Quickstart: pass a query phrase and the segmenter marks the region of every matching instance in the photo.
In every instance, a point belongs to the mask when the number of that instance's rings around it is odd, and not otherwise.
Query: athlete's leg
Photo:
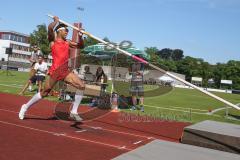
[[[38,81],[39,86],[38,87],[38,92],[41,92],[42,88],[42,81]]]
[[[63,80],[67,83],[68,83],[73,86],[77,88],[79,90],[77,90],[75,95],[75,99],[73,103],[72,110],[70,112],[70,117],[75,119],[77,121],[81,121],[82,119],[78,114],[78,108],[80,104],[83,97],[83,93],[85,88],[85,85],[83,81],[79,79],[79,78],[76,74],[72,73],[69,73],[65,79]]]
[[[135,94],[133,94],[132,97],[132,104],[133,104],[131,108],[131,110],[135,110],[136,108],[137,102],[137,98]]]
[[[24,116],[26,112],[32,105],[36,103],[44,97],[48,95],[48,94],[56,83],[58,81],[51,78],[50,78],[46,81],[45,85],[44,90],[41,92],[36,93],[26,104],[23,104],[19,113],[19,119],[24,119]]]
[[[85,85],[84,81],[80,80],[80,78],[75,74],[71,72],[65,77],[64,81],[69,84],[78,89],[79,90],[84,90],[85,89]]]
[[[46,80],[44,87],[45,88],[41,91],[43,92],[40,92],[42,97],[43,97],[43,98],[47,96],[58,81],[59,80],[54,79],[50,77]]]
[[[132,97],[132,105],[131,110],[135,110],[136,109],[137,101],[137,88],[136,84],[137,86],[136,82],[132,81],[131,83],[130,90]]]
[[[139,85],[138,95],[140,99],[139,98],[140,102],[139,105],[140,103],[140,109],[143,113],[144,111],[144,87],[142,83],[141,85]]]
[[[23,95],[24,94],[26,90],[29,86],[31,84],[31,80],[27,80],[29,81],[24,85],[23,89],[19,92],[19,95]]]
[[[42,85],[45,78],[44,76],[39,76],[37,77],[38,85],[38,92],[41,92],[42,90]]]
[[[137,104],[137,99],[136,95],[132,95],[132,100],[133,106],[136,106]]]
[[[143,113],[144,111],[144,97],[142,96],[140,96],[140,109]]]
[[[25,84],[23,88],[19,93],[19,95],[23,95],[26,90],[29,86],[30,85],[31,85],[34,79],[34,77],[36,72],[32,67],[29,73],[29,79],[26,84]]]

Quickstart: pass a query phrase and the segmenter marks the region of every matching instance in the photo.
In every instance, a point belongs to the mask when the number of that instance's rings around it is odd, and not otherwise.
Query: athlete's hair
[[[54,31],[58,32],[58,31],[62,29],[66,29],[67,33],[68,31],[67,26],[64,24],[60,23],[59,25],[55,27]]]

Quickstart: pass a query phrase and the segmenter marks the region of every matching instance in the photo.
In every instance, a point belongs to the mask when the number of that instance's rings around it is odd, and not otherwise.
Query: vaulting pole
[[[150,63],[145,60],[134,55],[111,44],[110,43],[103,40],[102,39],[95,36],[83,30],[81,30],[78,28],[64,21],[59,19],[59,23],[60,22],[88,36],[98,41],[103,43],[104,44],[113,48],[126,55],[131,57],[136,60],[141,62],[169,76],[195,89],[221,102],[238,110],[240,110],[240,107],[231,103],[228,101],[224,100],[224,99],[217,96],[205,90],[190,83],[168,72]],[[55,16],[48,14],[49,17],[53,18]]]

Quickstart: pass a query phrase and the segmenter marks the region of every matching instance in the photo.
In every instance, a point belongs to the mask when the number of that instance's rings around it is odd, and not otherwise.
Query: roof
[[[14,31],[8,30],[0,30],[0,33],[10,33],[22,36],[29,37],[31,36],[23,33],[22,33]]]

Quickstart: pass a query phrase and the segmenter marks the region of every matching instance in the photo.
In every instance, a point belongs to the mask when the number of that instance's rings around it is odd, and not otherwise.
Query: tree
[[[231,60],[227,62],[225,70],[226,79],[234,81],[233,82],[233,88],[236,89],[240,89],[240,75],[239,77],[240,73],[240,61],[237,61]]]
[[[153,64],[158,65],[158,64],[160,60],[159,56],[156,54],[158,51],[157,47],[147,47],[146,46],[145,51],[150,57],[150,62]]]
[[[185,75],[186,76],[186,80],[191,81],[191,77],[196,76],[202,76],[201,73],[201,69],[202,71],[201,65],[203,62],[203,60],[201,59],[195,58],[188,56],[185,57],[185,58],[179,61],[177,61],[177,72]]]
[[[175,49],[175,51],[174,49],[171,56],[172,58],[172,60],[177,61],[181,60],[182,58],[183,60],[184,55],[183,54],[183,50],[179,49]]]
[[[220,87],[220,83],[222,79],[226,79],[225,72],[226,64],[221,63],[217,63],[214,67],[213,72],[213,77],[216,87],[218,88]]]
[[[166,60],[170,60],[172,57],[173,50],[168,48],[165,48],[157,52],[157,55],[161,58]]]
[[[110,41],[108,37],[104,37],[103,40],[107,42],[111,42]]]
[[[175,61],[169,60],[162,60],[160,63],[161,68],[162,68],[167,71],[169,71],[176,72],[177,71],[177,67]]]
[[[40,24],[42,25],[38,25],[36,30],[32,31],[34,32],[30,34],[30,44],[31,46],[36,45],[40,48],[41,51],[44,55],[48,55],[51,51],[49,45],[48,37],[47,28],[45,24]]]
[[[200,70],[200,75],[203,79],[203,86],[206,86],[207,88],[208,84],[208,80],[212,78],[213,76],[213,69],[211,65],[207,62],[202,61],[204,62],[201,63]]]

